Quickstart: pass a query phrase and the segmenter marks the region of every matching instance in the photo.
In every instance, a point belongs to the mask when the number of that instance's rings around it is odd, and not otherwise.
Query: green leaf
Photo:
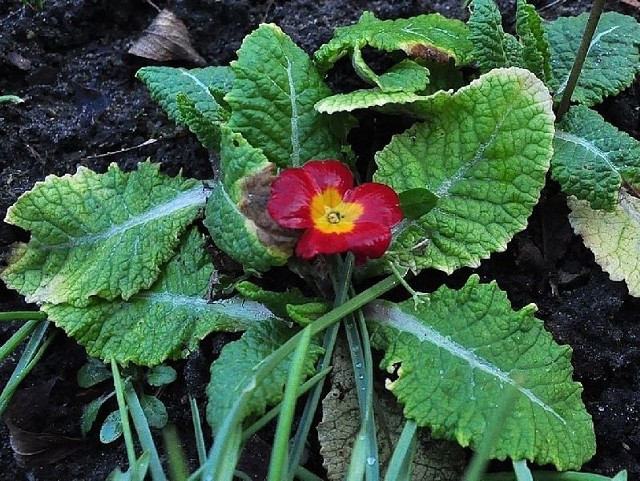
[[[423,188],[413,188],[400,193],[399,196],[400,202],[400,206],[403,212],[405,218],[413,220],[413,219],[417,219],[425,215],[436,205],[438,198],[433,192]]]
[[[513,62],[508,49],[505,45],[507,34],[503,31],[501,13],[493,0],[474,0],[471,4],[472,11],[467,24],[470,30],[469,37],[473,46],[472,50],[476,65],[481,72],[485,73],[494,68],[505,67],[511,66]]]
[[[298,232],[280,227],[269,215],[266,208],[274,175],[274,165],[266,159],[262,151],[251,146],[240,134],[234,133],[227,127],[223,125],[221,148],[221,179],[214,184],[213,191],[207,202],[204,223],[217,246],[241,264],[247,269],[266,270],[272,266],[283,265],[293,253],[298,237]]]
[[[387,184],[399,193],[418,188],[433,192],[438,198],[436,206],[417,220],[404,220],[396,229],[395,239],[385,257],[400,266],[415,270],[431,267],[450,272],[462,266],[477,266],[481,260],[493,252],[504,250],[514,234],[523,229],[544,185],[551,155],[554,129],[550,95],[545,86],[531,72],[518,68],[494,69],[452,95],[436,95],[430,105],[432,120],[417,124],[404,133],[395,137],[376,157],[378,168],[373,180]]]
[[[275,405],[282,399],[284,388],[291,366],[292,353],[273,371],[263,379],[254,379],[253,369],[263,360],[271,354],[298,331],[281,321],[272,319],[267,321],[254,323],[238,341],[231,342],[224,347],[219,357],[211,366],[211,381],[207,388],[208,403],[207,410],[207,420],[215,433],[237,400],[247,390],[251,391],[250,399],[241,414],[243,419],[252,419],[263,414],[269,406]],[[315,362],[322,352],[321,348],[316,342],[312,341],[306,358],[303,376],[307,378],[315,373]]]
[[[575,90],[572,95],[573,101],[589,106],[601,102],[606,96],[615,95],[632,84],[636,75],[640,70],[640,27],[634,18],[614,12],[605,12],[601,17],[593,38]],[[560,98],[565,88],[588,18],[588,12],[575,17],[562,17],[544,26],[550,46],[552,75],[549,81],[550,90],[554,91],[554,98]]]
[[[170,366],[166,365],[158,365],[153,367],[152,367],[146,375],[146,380],[149,385],[158,387],[167,385],[173,382],[177,379],[177,374],[175,369]]]
[[[117,410],[110,413],[102,424],[99,435],[99,438],[102,443],[107,444],[112,442],[116,440],[123,434],[123,430],[120,412]]]
[[[283,292],[268,291],[253,283],[248,281],[243,281],[236,284],[235,288],[242,297],[264,304],[267,308],[277,316],[284,319],[290,318],[289,314],[292,311],[295,317],[292,319],[299,323],[301,316],[306,318],[306,315],[325,314],[329,309],[329,305],[323,302],[319,302],[315,299],[311,299],[305,296],[297,289],[289,289]]]
[[[113,392],[107,393],[92,401],[83,408],[83,412],[81,416],[80,424],[82,437],[85,437],[91,429],[95,421],[100,408],[103,404],[115,394],[115,391],[111,391]]]
[[[353,56],[353,63],[357,73],[365,80],[376,86],[383,92],[414,92],[423,90],[427,87],[429,80],[429,70],[420,64],[409,59],[404,59],[395,65],[386,72],[379,76],[368,67],[361,55],[360,50],[355,50]]]
[[[229,117],[229,113],[225,105],[220,100],[231,88],[233,80],[233,73],[229,67],[212,67],[189,69],[156,66],[142,67],[135,76],[143,81],[149,89],[152,97],[167,113],[170,118],[179,124],[187,126],[198,138],[205,147],[217,150],[218,146],[216,140],[219,136],[218,125]]]
[[[606,122],[598,113],[584,106],[573,106],[557,125],[554,143],[554,154],[551,161],[553,178],[560,183],[563,191],[580,199],[588,201],[593,209],[613,210],[617,207],[618,194],[623,183],[639,186],[640,180],[640,142]]]
[[[551,75],[550,55],[548,42],[545,37],[542,20],[536,11],[534,6],[529,4],[524,0],[517,0],[516,25],[516,30],[522,46],[522,66],[530,70],[538,76],[541,80],[545,81],[549,79]]]
[[[337,28],[331,41],[320,48],[315,54],[315,62],[324,73],[332,67],[335,62],[346,55],[350,55],[366,46],[389,52],[401,50],[409,56],[446,62],[452,58],[456,65],[464,65],[470,62],[472,45],[468,38],[468,29],[461,21],[444,17],[437,13],[396,20],[379,20],[370,12],[364,12],[356,25]]]
[[[57,304],[62,302],[85,307],[94,295],[110,300],[120,297],[127,299],[153,283],[160,273],[161,265],[169,259],[178,243],[180,234],[198,215],[205,202],[205,193],[201,182],[180,177],[171,178],[159,172],[159,165],[147,162],[138,164],[138,170],[125,174],[113,163],[105,174],[98,174],[81,166],[75,175],[49,176],[20,198],[8,211],[5,221],[31,231],[31,239],[28,244],[19,244],[15,249],[7,267],[0,275],[7,285],[23,294],[28,302]]]
[[[334,134],[329,118],[316,112],[313,107],[318,101],[332,93],[305,52],[297,46],[275,25],[267,24],[261,26],[245,38],[238,53],[238,60],[231,63],[235,78],[232,89],[225,98],[232,110],[229,125],[233,131],[241,134],[253,147],[261,149],[268,160],[280,168],[292,166],[298,167],[310,159],[339,158],[344,138]]]
[[[140,398],[140,404],[149,425],[149,426],[157,429],[161,429],[165,427],[168,421],[168,414],[164,403],[155,396],[143,394]]]
[[[585,245],[593,252],[596,261],[609,275],[612,281],[624,281],[627,285],[630,294],[635,297],[640,297],[640,257],[637,252],[640,244],[640,199],[621,189],[613,211],[607,212],[600,210],[594,210],[585,200],[579,200],[572,196],[567,199],[571,212],[568,217],[575,232],[582,237]]]
[[[542,21],[533,6],[527,4],[525,0],[518,0],[516,14],[516,30],[518,38],[504,32],[502,25],[502,19],[499,9],[493,0],[473,0],[472,5],[472,11],[468,23],[470,31],[470,39],[473,44],[473,53],[477,66],[481,72],[485,73],[494,68],[517,66],[529,69],[542,80],[548,79],[550,68],[548,46],[542,27]]]
[[[355,110],[376,107],[381,107],[390,104],[396,104],[401,105],[415,102],[424,98],[424,96],[411,92],[384,92],[377,88],[371,89],[359,89],[355,91],[347,93],[332,95],[321,100],[314,106],[318,111],[323,113],[350,112]]]
[[[195,228],[184,240],[179,252],[167,265],[156,283],[150,290],[137,293],[128,300],[108,302],[96,299],[90,305],[81,308],[65,304],[55,305],[45,304],[43,308],[50,320],[63,329],[80,344],[84,346],[90,355],[104,359],[113,359],[122,364],[133,362],[137,364],[151,366],[159,364],[169,358],[181,358],[186,351],[195,349],[199,340],[214,331],[237,331],[245,329],[253,323],[272,317],[271,312],[259,303],[244,300],[237,297],[210,302],[204,298],[212,272],[211,263],[206,254],[201,237]]]
[[[103,361],[93,358],[89,358],[88,362],[83,365],[79,370],[77,374],[77,382],[80,387],[87,388],[91,387],[103,381],[112,377],[111,370],[107,368]]]
[[[371,331],[372,345],[386,352],[381,367],[399,376],[387,386],[404,406],[404,416],[430,428],[434,436],[458,441],[463,446],[475,448],[481,444],[492,412],[509,389],[517,391],[513,410],[503,422],[501,433],[491,452],[491,458],[527,459],[540,464],[552,463],[560,470],[578,468],[595,453],[595,440],[592,421],[581,399],[582,385],[572,381],[571,350],[568,346],[558,346],[534,316],[535,306],[531,304],[516,312],[512,310],[506,295],[495,283],[480,284],[478,276],[474,274],[460,291],[442,287],[430,296],[430,302],[416,308],[411,300],[398,304],[377,300],[364,309]]]

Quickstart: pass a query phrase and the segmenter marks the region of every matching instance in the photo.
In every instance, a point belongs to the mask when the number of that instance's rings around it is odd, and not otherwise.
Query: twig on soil
[[[124,148],[120,150],[89,156],[83,158],[80,160],[91,160],[106,157],[123,153],[141,148],[146,146],[151,145],[161,140],[164,140],[164,136],[156,139],[149,139],[138,145]]]

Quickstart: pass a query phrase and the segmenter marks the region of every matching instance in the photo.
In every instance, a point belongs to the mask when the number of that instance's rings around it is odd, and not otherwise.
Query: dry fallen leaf
[[[129,54],[158,61],[186,60],[200,66],[204,66],[206,62],[197,52],[192,45],[187,28],[181,20],[170,10],[162,9],[140,38],[136,41],[128,51]]]
[[[343,343],[337,345],[333,358],[333,367],[330,390],[322,402],[323,417],[317,428],[324,466],[327,470],[328,479],[332,481],[342,480],[347,470],[353,444],[360,426],[357,394],[348,350]],[[460,478],[465,460],[464,450],[455,443],[432,439],[426,430],[419,430],[412,481],[450,481]],[[404,419],[401,407],[390,393],[380,386],[374,388],[374,409],[378,431],[378,440],[381,470],[384,473],[404,425]]]

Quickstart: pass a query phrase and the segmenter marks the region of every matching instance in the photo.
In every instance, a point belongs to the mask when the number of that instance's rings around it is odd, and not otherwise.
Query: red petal
[[[353,202],[361,204],[364,208],[364,212],[356,222],[356,230],[360,231],[360,224],[369,222],[384,225],[388,227],[392,227],[399,223],[403,217],[402,211],[400,207],[398,194],[392,189],[385,184],[375,183],[366,183],[349,190],[344,196],[344,202]]]
[[[330,159],[328,160],[315,160],[307,162],[301,168],[311,176],[315,181],[321,192],[329,187],[334,187],[342,194],[353,186],[354,182],[354,178],[350,169],[343,163],[339,161]]]
[[[378,258],[382,256],[388,248],[392,237],[390,228],[377,222],[366,222],[362,223],[358,222],[354,231],[344,235],[346,244],[349,246],[345,249],[353,252],[358,260],[364,260],[364,258]]]
[[[382,256],[387,249],[391,241],[391,233],[389,228],[378,223],[368,222],[366,223],[358,224],[353,232],[346,234],[327,234],[315,229],[308,229],[300,238],[296,247],[296,254],[305,259],[310,259],[319,254],[335,254],[350,251],[354,253],[359,261],[369,258],[377,258]]]
[[[271,217],[279,224],[284,227],[296,229],[313,227],[313,222],[310,216],[310,206],[312,197],[319,192],[318,188],[312,177],[302,169],[290,168],[282,171],[274,181],[271,188],[271,196],[267,203],[267,209]]]

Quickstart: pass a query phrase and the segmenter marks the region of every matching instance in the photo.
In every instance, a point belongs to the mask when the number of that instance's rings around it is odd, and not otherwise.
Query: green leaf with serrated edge
[[[305,52],[301,49],[275,25],[267,24],[261,26],[245,38],[238,52],[238,60],[231,63],[235,78],[232,89],[225,97],[232,111],[228,124],[233,131],[240,133],[253,146],[262,150],[267,159],[279,167],[298,167],[309,159],[339,158],[344,139],[335,135],[328,118],[313,109],[316,102],[332,93]]]
[[[287,316],[299,325],[302,326],[306,326],[328,312],[331,309],[327,302],[308,302],[303,304],[287,304],[286,307]]]
[[[607,96],[616,94],[631,85],[636,75],[640,70],[640,27],[634,18],[614,12],[604,12],[601,17],[591,43],[575,89],[572,95],[572,101],[590,106],[600,102]],[[556,99],[562,96],[584,32],[589,14],[585,13],[575,17],[562,17],[545,25],[545,30],[550,47],[552,75],[548,83]]]
[[[490,457],[501,459],[526,459],[541,464],[551,463],[560,470],[577,469],[595,453],[595,440],[592,421],[581,399],[582,385],[572,381],[571,350],[568,346],[559,346],[534,316],[535,306],[531,304],[516,312],[512,310],[506,295],[495,283],[480,284],[478,275],[473,275],[459,291],[444,286],[429,296],[429,302],[416,308],[411,300],[398,304],[378,300],[365,307],[364,313],[370,327],[372,345],[386,353],[380,366],[399,377],[387,386],[404,406],[405,417],[416,420],[419,425],[429,427],[435,436],[458,441],[461,445],[476,448],[481,444],[493,411],[511,388],[516,397],[513,409],[502,422],[499,438],[492,446]]]
[[[587,201],[579,200],[572,196],[567,199],[571,212],[568,217],[575,232],[583,238],[584,243],[593,253],[597,262],[613,281],[624,281],[627,285],[630,294],[635,297],[640,297],[640,257],[637,252],[640,244],[640,200],[624,190],[620,191],[614,210],[610,212],[592,209]]]
[[[176,97],[176,104],[180,113],[182,120],[196,136],[200,142],[205,148],[216,151],[219,149],[220,137],[220,121],[213,121],[201,112],[197,107],[196,103],[185,94],[179,93]]]
[[[221,126],[221,179],[216,182],[206,205],[204,224],[211,234],[213,240],[219,248],[247,268],[258,270],[267,270],[272,266],[283,265],[292,254],[299,234],[294,231],[280,227],[268,214],[266,206],[275,172],[275,167],[264,155],[261,150],[253,147],[240,134],[232,132],[227,126]]]
[[[367,65],[362,57],[359,49],[356,49],[351,60],[357,73],[366,81],[376,86],[383,92],[414,92],[424,90],[428,84],[429,80],[429,70],[415,61],[408,59],[404,59],[393,66],[386,72],[379,76]]]
[[[469,38],[472,43],[472,51],[477,68],[482,72],[487,72],[494,68],[510,66],[510,55],[504,44],[506,35],[503,29],[501,13],[493,0],[474,0],[471,4],[471,13],[467,24],[469,28]]]
[[[480,72],[487,72],[494,68],[517,66],[533,71],[542,81],[549,77],[549,60],[548,45],[544,37],[541,20],[534,7],[528,4],[523,0],[518,0],[516,14],[516,30],[519,38],[504,32],[502,25],[502,19],[499,9],[493,0],[474,0],[472,4],[472,11],[468,24],[470,31],[470,38],[474,46],[473,54]]]
[[[5,221],[31,231],[31,239],[28,244],[19,244],[13,253],[8,266],[0,275],[7,285],[23,294],[29,302],[57,304],[66,303],[81,306],[89,305],[92,295],[111,300],[120,297],[126,299],[151,285],[159,275],[162,264],[171,257],[183,230],[197,217],[205,202],[205,193],[201,182],[179,176],[172,178],[159,172],[159,164],[139,163],[137,171],[124,173],[113,163],[105,174],[99,174],[80,166],[76,174],[59,177],[51,175],[22,196],[8,211]]]
[[[179,94],[183,94],[190,99],[201,116],[212,122],[224,121],[229,114],[215,97],[214,93],[221,96],[230,90],[233,82],[233,73],[229,67],[214,66],[202,68],[189,69],[158,66],[142,67],[135,76],[146,84],[152,97],[165,110],[170,118],[180,124],[190,126],[180,110],[177,100]]]
[[[209,302],[204,298],[212,272],[211,263],[206,254],[201,237],[195,228],[184,240],[178,253],[165,267],[160,277],[150,290],[139,292],[126,301],[105,301],[96,299],[88,306],[80,308],[65,304],[56,305],[44,304],[43,309],[51,320],[84,347],[91,356],[103,359],[113,359],[122,364],[133,362],[140,365],[154,366],[170,358],[182,358],[185,351],[195,349],[199,340],[214,331],[240,331],[255,323],[273,316],[271,312],[261,304],[236,297]]]
[[[243,419],[253,418],[264,413],[268,407],[277,404],[282,398],[293,354],[289,355],[279,366],[263,379],[258,380],[254,379],[254,368],[283,344],[298,331],[280,320],[271,320],[254,324],[243,335],[241,339],[231,342],[224,347],[219,357],[211,366],[211,381],[207,388],[208,403],[207,408],[207,419],[214,432],[218,429],[234,404],[243,393],[250,391],[250,399],[241,415]],[[305,360],[304,373],[305,378],[315,374],[315,362],[323,350],[316,342],[312,341]]]
[[[266,290],[251,282],[247,281],[243,281],[238,283],[234,286],[238,293],[245,298],[263,304],[277,316],[284,319],[289,318],[289,306],[297,306],[303,308],[303,313],[305,305],[320,305],[324,306],[324,313],[329,310],[328,304],[316,301],[318,299],[312,299],[302,294],[298,289],[294,288],[282,292],[270,291]],[[318,307],[309,307],[314,312]]]
[[[361,89],[348,93],[332,95],[321,100],[314,106],[319,112],[332,114],[338,112],[350,112],[355,110],[376,107],[381,107],[389,104],[398,105],[408,104],[423,99],[424,96],[411,92],[383,92],[378,88],[371,89]]]
[[[346,55],[350,55],[366,46],[389,52],[402,50],[409,56],[446,62],[452,58],[458,66],[465,65],[471,61],[472,45],[468,38],[468,30],[465,24],[459,20],[447,18],[437,13],[418,16],[406,19],[388,20],[379,20],[370,12],[364,12],[357,23],[351,26],[337,28],[331,41],[321,47],[315,54],[314,58],[321,71],[325,72],[332,67],[335,62]]]
[[[158,429],[164,428],[168,421],[168,414],[165,405],[155,396],[143,394],[140,398],[140,404],[148,423],[150,427]]]
[[[551,161],[553,178],[560,183],[563,191],[580,199],[588,201],[593,209],[613,210],[617,207],[618,193],[623,183],[640,186],[640,142],[606,122],[598,113],[584,106],[573,106],[557,125],[554,143],[554,154]]]
[[[522,66],[534,72],[541,80],[545,81],[550,78],[551,72],[549,46],[544,34],[542,20],[536,11],[534,6],[529,4],[524,0],[517,0],[516,23],[516,29],[522,48]]]
[[[431,120],[414,126],[404,133],[394,137],[389,145],[376,155],[378,168],[373,180],[389,185],[399,193],[416,188],[423,188],[432,192],[439,198],[435,207],[416,221],[405,220],[395,228],[394,240],[385,257],[400,266],[416,270],[431,267],[450,272],[462,266],[476,266],[491,253],[503,250],[514,234],[523,229],[544,185],[551,155],[554,129],[550,95],[545,86],[529,71],[517,68],[492,70],[452,95],[435,95],[431,104]]]

